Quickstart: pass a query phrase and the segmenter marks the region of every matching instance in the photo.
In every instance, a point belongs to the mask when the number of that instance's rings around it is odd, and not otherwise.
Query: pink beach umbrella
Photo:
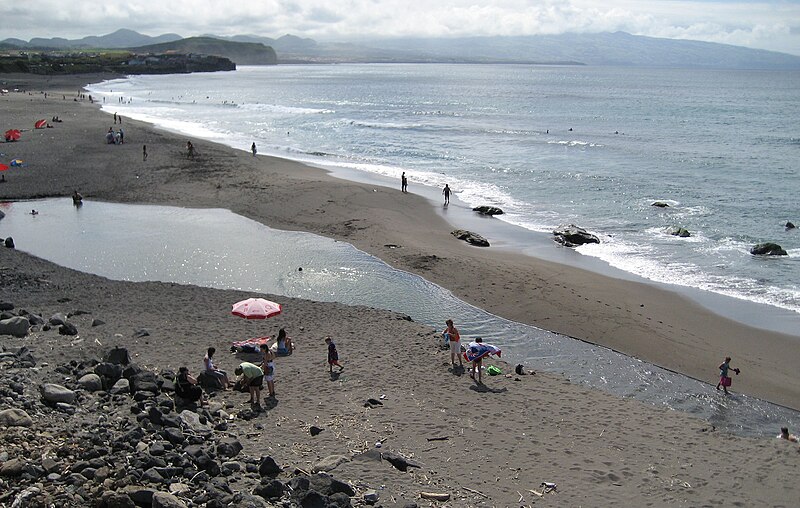
[[[238,316],[248,319],[264,319],[281,314],[282,308],[280,304],[261,298],[250,298],[233,304],[232,310],[232,314]]]

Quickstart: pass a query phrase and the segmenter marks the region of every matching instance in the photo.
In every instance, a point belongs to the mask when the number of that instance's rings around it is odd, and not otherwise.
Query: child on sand
[[[261,368],[264,374],[264,381],[266,381],[269,395],[269,397],[275,397],[274,377],[275,367],[274,360],[276,356],[266,344],[261,347],[264,355]]]
[[[731,385],[731,379],[728,375],[730,368],[731,357],[726,357],[723,363],[718,367],[720,370],[720,375],[719,382],[716,387],[717,390],[719,390],[721,385],[725,393],[728,393],[727,387]],[[738,375],[740,371],[738,368],[734,368],[733,371]]]
[[[463,362],[461,358],[460,335],[458,331],[455,327],[452,319],[446,319],[446,329],[442,332],[449,344],[451,356],[451,363],[454,368],[455,366],[455,359],[458,358],[459,362],[459,366],[463,367]]]
[[[333,366],[335,365],[339,367],[340,373],[344,368],[339,362],[338,352],[335,344],[330,337],[326,337],[325,341],[328,346],[328,362],[331,374],[333,371]]]

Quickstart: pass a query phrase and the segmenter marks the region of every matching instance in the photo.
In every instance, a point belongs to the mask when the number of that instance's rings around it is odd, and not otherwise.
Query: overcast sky
[[[104,35],[125,27],[152,36],[174,32],[185,37],[203,34],[231,35],[250,34],[276,38],[287,33],[323,41],[345,41],[360,37],[500,35],[556,34],[566,32],[624,31],[638,35],[709,41],[785,52],[800,55],[800,0],[767,0],[750,2],[726,0],[497,0],[480,2],[472,0],[252,0],[248,1],[208,0],[14,0],[0,3],[0,40],[11,37],[27,40],[33,37],[63,37],[72,39],[92,35]]]

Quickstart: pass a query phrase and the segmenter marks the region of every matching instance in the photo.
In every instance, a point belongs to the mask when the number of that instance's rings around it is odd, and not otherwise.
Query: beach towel
[[[268,336],[253,338],[241,341],[237,341],[233,342],[231,347],[232,351],[248,353],[256,353],[260,351],[260,347],[267,344],[272,338]]]
[[[495,346],[487,343],[470,342],[464,353],[464,357],[467,361],[472,362],[493,354],[499,357],[501,356],[501,350]]]

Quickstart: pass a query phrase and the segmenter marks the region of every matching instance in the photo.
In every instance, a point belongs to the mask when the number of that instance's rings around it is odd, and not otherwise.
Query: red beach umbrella
[[[42,119],[35,122],[35,128],[38,129],[42,129],[46,127],[47,123],[47,121],[43,119]]]
[[[282,308],[280,304],[261,298],[250,298],[233,304],[232,310],[232,314],[247,319],[265,319],[282,313]]]
[[[4,171],[9,169],[9,166],[4,164],[0,164],[0,171]]]
[[[20,139],[21,134],[20,130],[16,129],[10,129],[5,132],[5,140],[8,141],[16,141]]]

